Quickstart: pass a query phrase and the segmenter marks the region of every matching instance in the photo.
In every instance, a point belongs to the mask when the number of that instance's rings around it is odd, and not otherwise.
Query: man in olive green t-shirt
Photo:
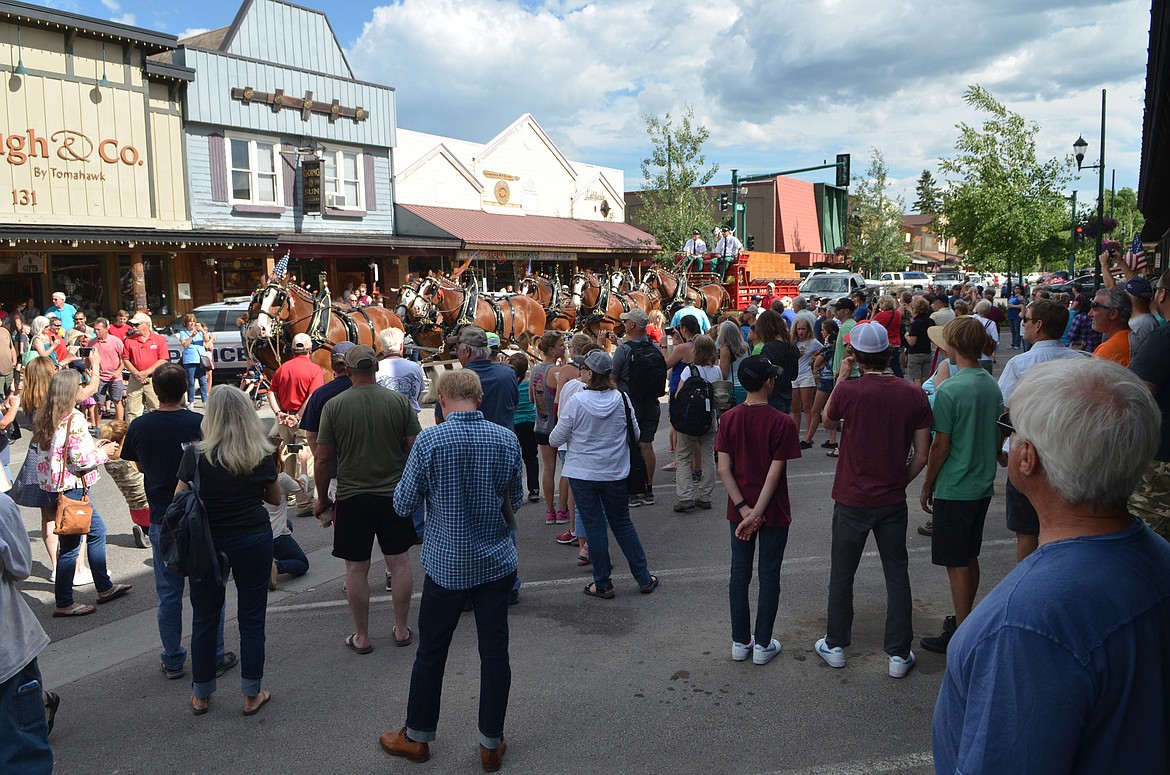
[[[368,629],[369,599],[368,573],[375,537],[395,581],[391,594],[395,616],[394,638],[397,645],[407,646],[414,636],[407,624],[412,588],[408,551],[418,540],[410,515],[400,517],[393,508],[393,494],[405,467],[407,456],[422,426],[405,396],[376,384],[376,356],[370,347],[358,344],[345,353],[346,371],[353,385],[324,405],[316,438],[316,461],[317,497],[313,512],[327,527],[331,505],[328,495],[330,463],[336,457],[337,481],[333,555],[346,561],[346,593],[356,631],[343,642],[359,655],[371,652]]]
[[[946,325],[944,332],[960,372],[939,385],[934,402],[934,434],[920,500],[923,510],[933,515],[932,563],[946,567],[955,610],[954,616],[944,618],[944,631],[940,636],[920,639],[922,649],[944,654],[953,632],[971,612],[979,583],[979,556],[985,519],[993,491],[1002,439],[997,422],[1003,411],[1002,395],[996,382],[978,363],[988,335],[978,320],[965,315]]]

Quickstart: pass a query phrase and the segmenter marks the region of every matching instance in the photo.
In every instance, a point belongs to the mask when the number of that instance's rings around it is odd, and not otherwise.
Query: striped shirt
[[[427,507],[425,534],[420,559],[426,574],[442,587],[454,590],[468,589],[500,579],[517,569],[518,557],[502,510],[505,494],[516,511],[524,503],[523,468],[520,446],[513,432],[486,420],[480,411],[451,413],[442,424],[423,430],[418,436],[394,495],[395,512],[409,516],[424,500]]]

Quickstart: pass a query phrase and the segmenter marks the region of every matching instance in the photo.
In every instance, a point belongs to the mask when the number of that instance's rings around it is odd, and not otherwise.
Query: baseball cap
[[[1150,280],[1145,277],[1134,277],[1126,283],[1124,289],[1130,295],[1140,299],[1148,301],[1153,297],[1153,288]]]
[[[595,373],[608,374],[612,369],[612,360],[611,356],[602,350],[595,350],[588,353],[584,359],[584,367]]]
[[[869,354],[876,354],[884,352],[890,348],[888,333],[885,327],[879,323],[869,322],[856,324],[850,332],[845,335],[845,342],[853,347],[856,351]]]
[[[470,347],[485,348],[489,346],[488,339],[486,333],[483,329],[476,326],[466,326],[461,331],[459,337],[458,344]]]
[[[488,344],[488,346],[494,349],[499,349],[501,345],[500,337],[495,332],[488,332],[485,334]]]
[[[138,312],[129,321],[131,325],[138,325],[142,323],[152,324],[152,321],[150,317],[144,313]]]
[[[638,308],[634,308],[620,315],[620,319],[630,321],[639,327],[644,328],[648,325],[648,317],[644,311]]]
[[[306,333],[297,333],[292,340],[292,348],[294,352],[301,353],[306,353],[312,351],[312,340]]]
[[[376,356],[372,348],[367,345],[355,345],[347,351],[345,358],[345,362],[348,367],[358,369],[369,369],[374,367],[376,363]]]
[[[348,340],[334,345],[331,352],[331,361],[345,361],[346,353],[356,345]]]
[[[741,363],[737,372],[740,383],[749,393],[762,388],[767,379],[777,377],[780,372],[780,368],[774,364],[766,357],[757,355],[745,358]]]
[[[744,311],[743,314],[749,314],[758,315],[760,311],[758,306],[754,304],[750,304]]]

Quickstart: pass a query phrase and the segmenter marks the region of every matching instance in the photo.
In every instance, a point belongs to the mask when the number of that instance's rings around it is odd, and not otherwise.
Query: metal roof
[[[0,2],[0,16],[14,22],[48,28],[64,28],[76,30],[81,34],[100,39],[111,39],[135,44],[148,51],[163,51],[175,49],[177,42],[176,36],[119,23],[19,2]]]
[[[493,214],[482,211],[409,204],[401,204],[397,207],[432,226],[438,231],[459,239],[467,246],[534,248],[540,247],[586,251],[656,252],[659,248],[653,236],[628,223],[562,218],[546,216]]]

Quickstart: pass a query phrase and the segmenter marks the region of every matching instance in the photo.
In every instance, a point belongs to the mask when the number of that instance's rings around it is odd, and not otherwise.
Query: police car
[[[248,357],[237,320],[246,314],[251,297],[227,297],[223,302],[196,307],[192,312],[215,336],[211,355],[217,372],[240,373],[248,368]],[[182,349],[178,334],[185,329],[182,315],[156,330],[168,340],[169,360],[181,363]]]

